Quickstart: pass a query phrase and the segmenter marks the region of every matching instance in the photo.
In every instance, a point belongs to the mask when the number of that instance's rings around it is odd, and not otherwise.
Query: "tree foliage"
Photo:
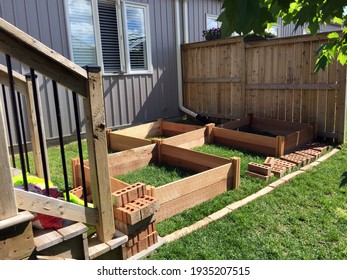
[[[320,69],[324,70],[328,64],[337,59],[344,66],[347,62],[347,15],[346,10],[347,4],[347,0],[250,0],[224,0],[222,12],[218,20],[222,22],[222,36],[225,37],[235,32],[244,36],[253,33],[264,35],[266,29],[270,27],[272,24],[277,23],[277,19],[281,17],[285,25],[295,23],[295,29],[306,24],[311,34],[315,35],[319,30],[321,24],[337,23],[343,26],[342,32],[331,32],[328,36],[329,41],[321,46],[316,52],[317,58],[314,72],[318,72]]]

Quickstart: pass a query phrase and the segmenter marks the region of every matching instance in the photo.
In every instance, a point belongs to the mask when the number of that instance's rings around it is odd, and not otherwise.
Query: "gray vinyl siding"
[[[221,13],[221,9],[223,1],[215,0],[216,1],[206,0],[188,0],[188,15],[189,37],[189,42],[193,43],[194,42],[198,42],[204,40],[202,33],[203,30],[206,29],[206,14],[217,15],[217,16]]]
[[[68,41],[66,33],[67,28],[64,7],[64,1],[48,0],[0,0],[0,16],[33,37],[66,57],[70,57]],[[52,90],[52,82],[45,78],[39,75],[38,79],[43,113],[45,132],[47,139],[54,138],[58,136]],[[70,135],[75,133],[75,123],[71,120],[72,104],[72,98],[71,94],[67,94],[67,90],[59,87],[59,96],[61,108],[63,128],[64,135]],[[28,67],[21,65],[14,60],[12,60],[14,70],[25,75],[31,70]],[[25,106],[25,102],[22,102],[23,106],[27,139],[29,134],[26,115],[27,113]],[[14,143],[18,143],[14,132],[13,116],[11,120],[12,135],[14,138]],[[13,114],[9,98],[9,94],[7,91],[8,106],[11,117]],[[6,65],[3,53],[1,54],[0,63]],[[1,101],[2,99],[2,91],[1,93]]]
[[[279,37],[285,37],[299,35],[305,34],[305,32],[303,32],[307,29],[307,25],[302,26],[304,27],[299,27],[296,29],[295,30],[295,25],[293,24],[284,25],[282,19],[278,19],[279,31]],[[320,28],[319,32],[327,32],[341,30],[341,26],[333,24],[329,24],[325,25],[321,25]]]

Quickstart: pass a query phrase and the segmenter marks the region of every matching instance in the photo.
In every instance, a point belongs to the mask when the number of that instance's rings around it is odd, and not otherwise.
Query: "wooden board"
[[[114,132],[109,133],[109,148],[114,151],[122,151],[127,150],[152,144],[153,143],[149,140],[130,136],[118,134]]]
[[[230,163],[230,160],[220,157],[214,156],[196,151],[189,150],[178,147],[162,144],[160,149],[161,149],[161,163],[192,170],[197,172],[201,172],[206,170]]]
[[[216,183],[209,185],[200,187],[200,189],[175,199],[170,200],[160,205],[160,208],[157,214],[157,222],[159,222],[182,212],[197,205],[202,203],[219,195],[227,191],[227,183],[225,179]]]
[[[226,184],[232,176],[232,164],[231,163],[197,174],[191,176],[169,184],[156,188],[156,196],[159,201],[161,205],[165,203],[174,199],[178,199],[185,195],[199,190],[205,186],[211,185],[221,181],[225,180]],[[231,188],[231,181],[229,181],[229,185],[224,186],[226,190]]]

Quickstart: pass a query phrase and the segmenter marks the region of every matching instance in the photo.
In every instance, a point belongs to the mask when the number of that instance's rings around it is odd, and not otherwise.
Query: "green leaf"
[[[323,55],[319,57],[316,62],[314,69],[314,73],[317,73],[321,68],[324,71],[327,65],[328,59],[325,55]]]
[[[327,35],[329,36],[326,36],[330,39],[335,39],[339,38],[339,34],[337,32],[333,32]]]
[[[343,65],[345,65],[347,62],[347,55],[342,53],[340,53],[337,58],[338,61]]]

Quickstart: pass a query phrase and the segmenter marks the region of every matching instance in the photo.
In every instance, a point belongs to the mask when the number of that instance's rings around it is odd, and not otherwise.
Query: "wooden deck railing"
[[[99,239],[104,242],[109,240],[114,236],[115,230],[111,198],[109,176],[107,164],[107,152],[105,119],[102,82],[100,67],[90,67],[82,68],[4,20],[0,18],[0,51],[23,64],[74,92],[81,96],[83,100],[86,122],[86,135],[88,146],[88,156],[90,164],[90,173],[92,184],[93,203],[95,208],[91,209],[29,192],[14,190],[12,180],[8,149],[2,110],[0,105],[0,187],[0,221],[18,215],[18,209],[22,209],[64,218],[96,225],[96,231]],[[14,74],[14,88],[22,93],[28,93],[28,82],[20,75]],[[2,82],[6,83],[8,73],[6,67],[1,66],[0,77]]]

